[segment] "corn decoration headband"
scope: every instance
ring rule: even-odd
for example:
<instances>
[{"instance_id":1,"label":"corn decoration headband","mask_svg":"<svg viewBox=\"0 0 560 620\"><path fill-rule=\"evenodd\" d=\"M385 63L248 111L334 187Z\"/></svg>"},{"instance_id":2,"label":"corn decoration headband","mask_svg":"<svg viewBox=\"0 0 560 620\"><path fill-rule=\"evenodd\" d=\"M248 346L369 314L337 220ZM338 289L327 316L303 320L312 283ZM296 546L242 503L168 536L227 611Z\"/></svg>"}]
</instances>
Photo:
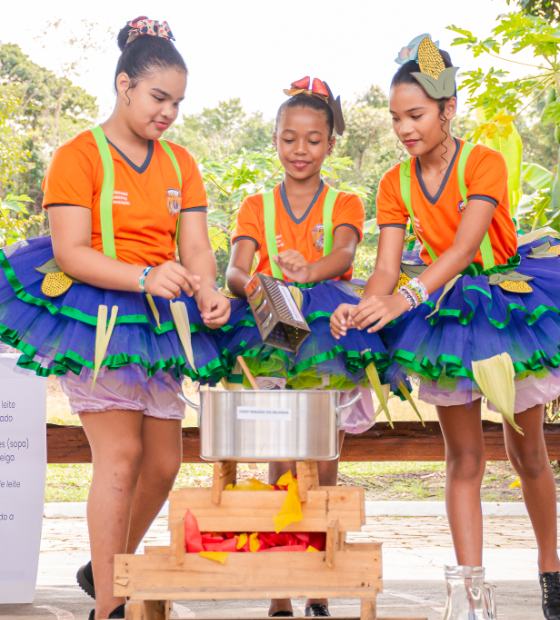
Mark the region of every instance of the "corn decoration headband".
<instances>
[{"instance_id":1,"label":"corn decoration headband","mask_svg":"<svg viewBox=\"0 0 560 620\"><path fill-rule=\"evenodd\" d=\"M284 93L291 97L303 94L314 96L323 100L329 106L333 113L334 129L339 136L342 136L345 129L345 123L341 107L340 96L335 99L330 88L327 83L315 77L311 86L311 76L307 76L297 81L292 83L290 89L285 89Z\"/></svg>"},{"instance_id":2,"label":"corn decoration headband","mask_svg":"<svg viewBox=\"0 0 560 620\"><path fill-rule=\"evenodd\" d=\"M411 41L407 46L402 48L395 62L402 65L410 61L415 61L419 64L420 72L411 73L430 98L437 99L448 98L454 96L456 91L455 77L458 67L450 67L446 68L439 50L439 42L433 42L429 34L422 34Z\"/></svg>"}]
</instances>

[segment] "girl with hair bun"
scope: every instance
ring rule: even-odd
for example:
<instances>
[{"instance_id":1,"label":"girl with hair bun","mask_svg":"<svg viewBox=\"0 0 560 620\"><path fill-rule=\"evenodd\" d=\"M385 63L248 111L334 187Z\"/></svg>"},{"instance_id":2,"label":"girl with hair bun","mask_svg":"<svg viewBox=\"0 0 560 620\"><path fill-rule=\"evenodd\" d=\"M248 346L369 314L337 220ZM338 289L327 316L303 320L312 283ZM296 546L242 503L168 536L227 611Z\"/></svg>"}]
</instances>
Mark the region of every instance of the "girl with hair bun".
<instances>
[{"instance_id":1,"label":"girl with hair bun","mask_svg":"<svg viewBox=\"0 0 560 620\"><path fill-rule=\"evenodd\" d=\"M457 110L455 72L448 54L439 50L429 35L421 35L400 51L397 61L401 66L392 80L389 106L396 135L411 156L387 172L380 182L377 201L377 221L381 230L376 266L358 306L340 306L331 318L333 335L342 336L351 328L374 333L382 329L391 359L384 378L396 388L407 375L419 383L419 399L436 406L446 445L446 507L459 565L481 567L483 543L480 492L486 458L480 411L482 396L488 399L488 407L503 414L506 451L520 478L522 491L537 539L544 614L547 620L560 620L560 567L557 552L556 489L543 435L543 405L560 396L560 244L557 233L548 227L517 238L515 225L510 214L506 164L501 154L481 144L472 145L451 135L451 122ZM408 221L421 250L402 253Z\"/></svg>"},{"instance_id":2,"label":"girl with hair bun","mask_svg":"<svg viewBox=\"0 0 560 620\"><path fill-rule=\"evenodd\" d=\"M364 209L360 198L355 194L330 188L321 178L321 167L336 145L333 130L342 135L344 124L339 98L335 100L327 83L307 77L293 83L285 92L290 98L281 105L277 115L273 141L285 174L284 180L272 191L247 197L240 207L233 237L233 249L227 272L227 283L231 293L242 299L232 301L232 315L222 338L222 346L229 369L233 371L237 356L242 355L262 389L338 389L361 392L362 400L341 413L341 430L353 433L363 432L373 424L375 415L367 378L382 371L387 358L385 348L378 335L355 331L339 342L330 334L329 316L342 303L357 304L360 298L357 291L364 286L351 281L352 266L357 246L363 237ZM255 257L258 264L255 271L288 281L311 333L294 354L264 343L247 302L245 287L251 280ZM319 477L321 485L336 485L338 461L319 462ZM327 600L307 600L305 616L328 616ZM293 462L272 462L269 475L272 485L288 470L296 471ZM290 600L274 600L269 613L275 616L293 616ZM233 373L228 380L236 380Z\"/></svg>"},{"instance_id":3,"label":"girl with hair bun","mask_svg":"<svg viewBox=\"0 0 560 620\"><path fill-rule=\"evenodd\" d=\"M116 107L105 123L68 141L55 152L43 183L45 208L48 212L52 236L30 239L0 250L0 330L2 340L23 352L18 366L35 370L40 376L59 375L73 414L79 415L93 452L93 478L87 505L92 561L78 571L78 583L97 601L89 619L124 618L124 599L113 596L113 555L133 553L166 499L182 460L181 422L185 408L178 396L184 376L211 383L225 374L213 331L228 321L230 302L215 290L216 264L207 231L207 197L195 159L184 148L161 139L165 131L175 120L186 89L187 66L174 45L169 25L142 17L128 23L117 36L121 53L115 75Z\"/></svg>"}]
</instances>

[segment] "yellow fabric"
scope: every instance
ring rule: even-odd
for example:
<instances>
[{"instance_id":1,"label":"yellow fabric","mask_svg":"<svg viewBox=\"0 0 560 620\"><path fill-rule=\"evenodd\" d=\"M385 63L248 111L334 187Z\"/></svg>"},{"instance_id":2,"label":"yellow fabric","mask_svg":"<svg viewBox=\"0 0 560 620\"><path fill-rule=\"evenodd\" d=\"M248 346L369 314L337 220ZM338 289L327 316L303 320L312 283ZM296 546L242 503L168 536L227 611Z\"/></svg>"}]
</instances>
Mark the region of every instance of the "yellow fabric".
<instances>
[{"instance_id":1,"label":"yellow fabric","mask_svg":"<svg viewBox=\"0 0 560 620\"><path fill-rule=\"evenodd\" d=\"M301 509L301 502L299 497L298 482L293 479L291 471L287 471L278 481L277 484L283 486L287 485L288 487L286 499L278 514L273 516L276 533L280 533L281 531L292 523L300 521L303 517Z\"/></svg>"},{"instance_id":2,"label":"yellow fabric","mask_svg":"<svg viewBox=\"0 0 560 620\"><path fill-rule=\"evenodd\" d=\"M307 549L306 552L317 552L319 551L310 545Z\"/></svg>"},{"instance_id":3,"label":"yellow fabric","mask_svg":"<svg viewBox=\"0 0 560 620\"><path fill-rule=\"evenodd\" d=\"M230 552L208 552L204 551L199 553L200 556L206 558L216 561L224 565Z\"/></svg>"},{"instance_id":4,"label":"yellow fabric","mask_svg":"<svg viewBox=\"0 0 560 620\"><path fill-rule=\"evenodd\" d=\"M244 491L257 491L274 490L273 486L264 483L254 478L252 478L247 480L243 480L236 484L228 484L225 488L225 490Z\"/></svg>"},{"instance_id":5,"label":"yellow fabric","mask_svg":"<svg viewBox=\"0 0 560 620\"><path fill-rule=\"evenodd\" d=\"M248 537L247 533L243 533L238 536L234 537L238 540L236 548L239 549L243 548L247 541Z\"/></svg>"},{"instance_id":6,"label":"yellow fabric","mask_svg":"<svg viewBox=\"0 0 560 620\"><path fill-rule=\"evenodd\" d=\"M258 537L258 532L256 532L249 535L249 546L250 552L256 552L259 550L260 544Z\"/></svg>"}]
</instances>

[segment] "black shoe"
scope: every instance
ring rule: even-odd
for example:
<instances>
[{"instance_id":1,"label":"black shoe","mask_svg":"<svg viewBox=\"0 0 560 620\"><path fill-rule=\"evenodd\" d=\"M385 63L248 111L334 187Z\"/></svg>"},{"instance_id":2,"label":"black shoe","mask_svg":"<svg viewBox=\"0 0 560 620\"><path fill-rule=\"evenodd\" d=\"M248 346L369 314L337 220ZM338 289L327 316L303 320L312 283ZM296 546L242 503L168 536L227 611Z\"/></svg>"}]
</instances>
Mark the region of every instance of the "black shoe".
<instances>
[{"instance_id":1,"label":"black shoe","mask_svg":"<svg viewBox=\"0 0 560 620\"><path fill-rule=\"evenodd\" d=\"M82 588L81 589L94 599L95 599L95 594L94 581L92 569L91 561L79 569L76 576L78 585ZM91 617L90 620L94 620Z\"/></svg>"},{"instance_id":2,"label":"black shoe","mask_svg":"<svg viewBox=\"0 0 560 620\"><path fill-rule=\"evenodd\" d=\"M560 620L560 572L547 572L543 573L540 573L539 578L543 596L542 601L542 605L544 616L547 620Z\"/></svg>"},{"instance_id":3,"label":"black shoe","mask_svg":"<svg viewBox=\"0 0 560 620\"><path fill-rule=\"evenodd\" d=\"M109 615L109 620L118 619L124 619L125 617L125 604L121 604L121 605L115 608Z\"/></svg>"},{"instance_id":4,"label":"black shoe","mask_svg":"<svg viewBox=\"0 0 560 620\"><path fill-rule=\"evenodd\" d=\"M292 611L282 610L280 610L268 616L271 617L294 617L294 615Z\"/></svg>"},{"instance_id":5,"label":"black shoe","mask_svg":"<svg viewBox=\"0 0 560 620\"><path fill-rule=\"evenodd\" d=\"M305 617L329 617L331 616L328 609L326 605L315 603L317 604L312 604L305 608Z\"/></svg>"},{"instance_id":6,"label":"black shoe","mask_svg":"<svg viewBox=\"0 0 560 620\"><path fill-rule=\"evenodd\" d=\"M122 604L113 610L109 615L109 620L118 619L125 619L125 604ZM95 609L92 609L89 615L89 620L95 620Z\"/></svg>"}]
</instances>

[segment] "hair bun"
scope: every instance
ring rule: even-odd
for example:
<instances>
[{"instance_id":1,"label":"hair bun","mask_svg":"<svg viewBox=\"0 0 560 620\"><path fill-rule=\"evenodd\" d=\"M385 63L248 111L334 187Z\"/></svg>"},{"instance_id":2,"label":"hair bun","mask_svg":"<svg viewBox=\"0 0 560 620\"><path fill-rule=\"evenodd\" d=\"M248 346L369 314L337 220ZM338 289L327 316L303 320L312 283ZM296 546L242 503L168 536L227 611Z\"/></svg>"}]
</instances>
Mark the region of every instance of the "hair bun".
<instances>
[{"instance_id":1,"label":"hair bun","mask_svg":"<svg viewBox=\"0 0 560 620\"><path fill-rule=\"evenodd\" d=\"M117 42L119 49L123 52L125 48L127 43L131 28L130 24L142 19L148 19L147 16L141 16L129 21L119 32L117 36Z\"/></svg>"}]
</instances>

